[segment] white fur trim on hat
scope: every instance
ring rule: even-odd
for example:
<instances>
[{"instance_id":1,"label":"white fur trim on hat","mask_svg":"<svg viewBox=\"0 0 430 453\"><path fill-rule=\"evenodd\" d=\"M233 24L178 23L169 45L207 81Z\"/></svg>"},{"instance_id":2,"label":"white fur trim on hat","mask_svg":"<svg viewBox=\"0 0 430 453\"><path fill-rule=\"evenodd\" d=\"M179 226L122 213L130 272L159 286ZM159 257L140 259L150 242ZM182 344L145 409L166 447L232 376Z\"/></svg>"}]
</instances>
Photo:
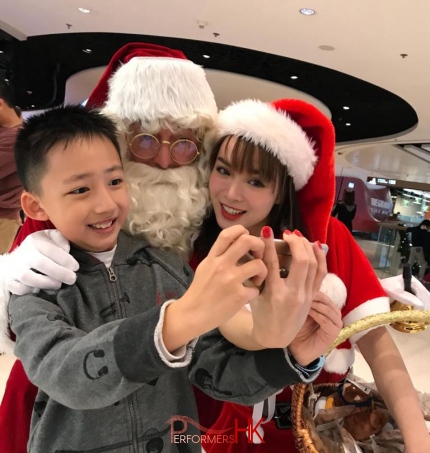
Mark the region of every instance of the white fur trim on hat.
<instances>
[{"instance_id":1,"label":"white fur trim on hat","mask_svg":"<svg viewBox=\"0 0 430 453\"><path fill-rule=\"evenodd\" d=\"M293 179L296 190L300 190L307 182L313 173L317 159L312 143L300 126L289 117L287 113L277 110L269 104L256 100L245 100L230 105L219 113L216 134L216 140L228 135L237 135L252 141L257 145L263 146L276 157L284 165L288 167L288 172Z\"/></svg>"},{"instance_id":2,"label":"white fur trim on hat","mask_svg":"<svg viewBox=\"0 0 430 453\"><path fill-rule=\"evenodd\" d=\"M178 121L186 121L193 124L193 128L201 126L211 126L217 113L217 109L213 93L207 81L203 68L188 60L172 58L135 57L118 69L109 81L109 90L105 111L133 122L144 121L148 122L163 119Z\"/></svg>"}]
</instances>

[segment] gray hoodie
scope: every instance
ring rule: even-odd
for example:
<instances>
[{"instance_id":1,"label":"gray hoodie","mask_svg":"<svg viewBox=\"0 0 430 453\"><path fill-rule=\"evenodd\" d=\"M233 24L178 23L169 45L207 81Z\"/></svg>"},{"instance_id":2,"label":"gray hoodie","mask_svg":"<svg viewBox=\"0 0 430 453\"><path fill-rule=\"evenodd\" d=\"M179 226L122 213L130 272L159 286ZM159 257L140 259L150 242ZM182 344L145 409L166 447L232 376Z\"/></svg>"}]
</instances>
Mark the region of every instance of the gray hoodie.
<instances>
[{"instance_id":1,"label":"gray hoodie","mask_svg":"<svg viewBox=\"0 0 430 453\"><path fill-rule=\"evenodd\" d=\"M171 417L178 416L198 421L197 410L190 380L214 398L245 404L253 404L264 399L289 384L309 380L286 359L282 349L251 352L238 349L227 341L215 330L188 345L184 357L177 360L168 360L159 345L166 302L182 296L192 279L192 270L173 253L152 248L142 241L121 233L110 270L89 254L75 250L71 252L80 264L76 283L70 287L65 285L58 291L41 291L37 294L12 297L9 306L12 330L17 334L15 353L22 361L29 378L39 389L34 408L28 449L30 453L73 452L108 452L121 453L160 452L167 453L180 452L201 453L200 445L193 440L176 443L172 435L185 427L184 434L197 435L200 431L191 423L173 422Z\"/></svg>"}]
</instances>

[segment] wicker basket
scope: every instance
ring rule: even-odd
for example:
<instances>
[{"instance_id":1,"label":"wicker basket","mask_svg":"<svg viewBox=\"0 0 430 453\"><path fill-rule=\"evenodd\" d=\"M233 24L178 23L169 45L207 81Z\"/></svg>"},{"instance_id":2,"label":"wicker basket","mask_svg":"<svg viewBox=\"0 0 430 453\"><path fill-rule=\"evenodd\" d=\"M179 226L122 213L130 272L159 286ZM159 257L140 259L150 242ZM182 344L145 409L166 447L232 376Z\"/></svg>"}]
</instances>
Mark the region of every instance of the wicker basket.
<instances>
[{"instance_id":1,"label":"wicker basket","mask_svg":"<svg viewBox=\"0 0 430 453\"><path fill-rule=\"evenodd\" d=\"M330 390L337 387L338 384L318 384L316 385L300 383L295 385L293 390L291 415L293 431L297 449L301 453L329 453L316 436L318 436L315 431L305 419L303 415L304 408L308 406L310 396L316 393L324 392L325 389ZM354 335L371 328L397 322L414 322L430 324L430 311L418 310L412 310L408 311L397 311L370 316L362 319L342 329L336 340L330 348L326 355L339 345Z\"/></svg>"}]
</instances>

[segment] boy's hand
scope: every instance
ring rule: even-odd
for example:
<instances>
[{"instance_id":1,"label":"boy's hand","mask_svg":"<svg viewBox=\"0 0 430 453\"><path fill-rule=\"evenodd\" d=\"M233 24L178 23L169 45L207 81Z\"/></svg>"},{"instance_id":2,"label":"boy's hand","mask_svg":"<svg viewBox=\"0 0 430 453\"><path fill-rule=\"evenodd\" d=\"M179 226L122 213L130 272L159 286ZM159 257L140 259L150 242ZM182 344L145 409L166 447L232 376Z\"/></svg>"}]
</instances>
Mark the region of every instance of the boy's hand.
<instances>
[{"instance_id":1,"label":"boy's hand","mask_svg":"<svg viewBox=\"0 0 430 453\"><path fill-rule=\"evenodd\" d=\"M264 243L258 238L250 235L244 227L238 225L224 230L220 234L208 255L200 264L197 269L192 283L187 293L192 298L195 312L200 314L202 322L211 324L210 330L220 325L229 319L247 303L258 296L259 292L258 288L267 276L267 269L262 260L264 249ZM257 258L238 266L238 262L247 252L251 252ZM244 286L244 281L252 280L255 286Z\"/></svg>"},{"instance_id":2,"label":"boy's hand","mask_svg":"<svg viewBox=\"0 0 430 453\"><path fill-rule=\"evenodd\" d=\"M239 311L243 306L260 294L258 288L267 276L267 269L262 260L264 249L264 243L260 238L252 236L244 227L237 225L222 231L208 255L197 267L193 281L185 295L169 306L166 310L163 338L166 348L170 351L187 343L192 339L223 324ZM239 265L238 261L248 252L252 253L255 259ZM255 286L243 286L246 280L251 280Z\"/></svg>"},{"instance_id":3,"label":"boy's hand","mask_svg":"<svg viewBox=\"0 0 430 453\"><path fill-rule=\"evenodd\" d=\"M5 288L13 294L24 295L32 292L36 289L56 289L60 288L62 283L73 284L77 278L75 273L79 268L77 261L69 254L70 246L69 241L62 236L60 232L56 230L44 230L33 233L26 238L19 247L9 254L3 257L2 262L2 278L5 284Z\"/></svg>"}]
</instances>

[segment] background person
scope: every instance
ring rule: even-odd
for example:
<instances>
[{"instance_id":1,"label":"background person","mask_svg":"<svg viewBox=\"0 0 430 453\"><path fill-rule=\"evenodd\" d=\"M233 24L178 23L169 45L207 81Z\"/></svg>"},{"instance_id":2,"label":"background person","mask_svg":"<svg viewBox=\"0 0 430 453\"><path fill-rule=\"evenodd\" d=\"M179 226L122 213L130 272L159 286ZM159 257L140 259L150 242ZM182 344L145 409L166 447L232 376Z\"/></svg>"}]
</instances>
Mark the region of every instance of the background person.
<instances>
[{"instance_id":1,"label":"background person","mask_svg":"<svg viewBox=\"0 0 430 453\"><path fill-rule=\"evenodd\" d=\"M15 105L14 96L12 88L7 82L0 80L0 255L8 252L13 242L21 224L20 217L20 196L23 189L18 179L14 158L13 147L19 128L23 125L19 109Z\"/></svg>"},{"instance_id":2,"label":"background person","mask_svg":"<svg viewBox=\"0 0 430 453\"><path fill-rule=\"evenodd\" d=\"M336 217L340 221L347 227L350 232L352 232L353 228L352 222L355 217L357 209L357 206L355 202L355 191L351 189L344 189L343 200L337 202L332 212L332 216Z\"/></svg>"},{"instance_id":3,"label":"background person","mask_svg":"<svg viewBox=\"0 0 430 453\"><path fill-rule=\"evenodd\" d=\"M408 262L413 266L417 262L419 266L419 272L415 276L420 279L422 279L430 262L430 220L425 219L417 226L413 227L409 227L406 229L406 233L410 233L411 237L411 248Z\"/></svg>"}]
</instances>

